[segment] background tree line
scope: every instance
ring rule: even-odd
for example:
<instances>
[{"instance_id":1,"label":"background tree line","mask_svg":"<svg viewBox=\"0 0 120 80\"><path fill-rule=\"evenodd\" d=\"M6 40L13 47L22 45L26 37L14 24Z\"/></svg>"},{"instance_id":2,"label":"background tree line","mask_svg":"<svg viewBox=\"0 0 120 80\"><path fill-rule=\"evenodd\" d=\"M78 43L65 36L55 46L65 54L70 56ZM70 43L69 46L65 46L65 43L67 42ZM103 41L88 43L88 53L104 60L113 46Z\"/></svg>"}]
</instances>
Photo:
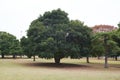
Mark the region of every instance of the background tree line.
<instances>
[{"instance_id":1,"label":"background tree line","mask_svg":"<svg viewBox=\"0 0 120 80\"><path fill-rule=\"evenodd\" d=\"M65 58L69 57L73 59L78 59L84 57L86 57L86 60L89 64L89 58L90 56L94 56L99 58L101 56L105 56L105 58L110 57L115 57L116 61L117 59L117 58L120 54L120 29L119 29L115 31L103 33L99 33L93 34L92 29L90 28L82 22L78 20L71 20L68 18L68 14L60 9L56 9L58 10L54 10L46 12L42 15L41 15L36 19L32 21L27 32L27 37L22 37L20 40L20 41L16 39L16 37L8 33L4 32L0 32L0 53L3 59L4 57L4 55L13 55L13 59L14 57L15 59L16 55L24 55L28 56L28 58L34 57L34 62L35 60L35 56L39 56L40 58L44 58L49 59L54 58L55 62L56 63L60 63L61 58ZM120 24L117 25L120 27Z\"/></svg>"}]
</instances>

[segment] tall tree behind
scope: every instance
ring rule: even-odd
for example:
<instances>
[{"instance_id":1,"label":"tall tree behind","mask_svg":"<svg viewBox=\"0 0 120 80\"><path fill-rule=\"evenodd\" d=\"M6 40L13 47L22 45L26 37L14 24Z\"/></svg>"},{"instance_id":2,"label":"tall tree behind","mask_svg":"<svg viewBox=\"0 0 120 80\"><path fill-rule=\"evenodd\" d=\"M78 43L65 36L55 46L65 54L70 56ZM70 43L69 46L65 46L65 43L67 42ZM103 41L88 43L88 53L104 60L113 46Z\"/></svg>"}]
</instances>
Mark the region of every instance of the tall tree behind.
<instances>
[{"instance_id":1,"label":"tall tree behind","mask_svg":"<svg viewBox=\"0 0 120 80\"><path fill-rule=\"evenodd\" d=\"M77 45L76 50L79 50L77 51L78 55L77 57L80 58L81 56L85 56L86 58L87 63L89 63L90 48L91 46L91 38L92 30L85 25L84 24L84 23L78 20L74 20L70 21L69 27L70 25L70 27L68 31L69 35L68 36L68 40L69 42L74 44Z\"/></svg>"}]
</instances>

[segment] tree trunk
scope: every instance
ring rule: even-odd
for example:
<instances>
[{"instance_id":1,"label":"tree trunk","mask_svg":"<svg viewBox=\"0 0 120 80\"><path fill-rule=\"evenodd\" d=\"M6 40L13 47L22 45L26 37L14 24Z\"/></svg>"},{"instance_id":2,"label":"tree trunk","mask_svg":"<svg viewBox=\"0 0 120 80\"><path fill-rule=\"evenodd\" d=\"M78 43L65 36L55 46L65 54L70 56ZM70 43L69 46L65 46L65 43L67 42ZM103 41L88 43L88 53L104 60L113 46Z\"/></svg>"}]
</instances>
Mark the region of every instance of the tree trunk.
<instances>
[{"instance_id":1,"label":"tree trunk","mask_svg":"<svg viewBox=\"0 0 120 80\"><path fill-rule=\"evenodd\" d=\"M54 59L56 64L59 64L60 62L60 58L56 57Z\"/></svg>"},{"instance_id":2,"label":"tree trunk","mask_svg":"<svg viewBox=\"0 0 120 80\"><path fill-rule=\"evenodd\" d=\"M115 57L116 62L118 59L117 58L117 54Z\"/></svg>"},{"instance_id":3,"label":"tree trunk","mask_svg":"<svg viewBox=\"0 0 120 80\"><path fill-rule=\"evenodd\" d=\"M109 56L105 55L105 61L104 68L108 68L108 57Z\"/></svg>"},{"instance_id":4,"label":"tree trunk","mask_svg":"<svg viewBox=\"0 0 120 80\"><path fill-rule=\"evenodd\" d=\"M14 60L16 57L16 55L14 53L13 56Z\"/></svg>"},{"instance_id":5,"label":"tree trunk","mask_svg":"<svg viewBox=\"0 0 120 80\"><path fill-rule=\"evenodd\" d=\"M86 57L86 62L89 63L89 56Z\"/></svg>"},{"instance_id":6,"label":"tree trunk","mask_svg":"<svg viewBox=\"0 0 120 80\"><path fill-rule=\"evenodd\" d=\"M28 59L29 58L33 57L31 55L27 55Z\"/></svg>"},{"instance_id":7,"label":"tree trunk","mask_svg":"<svg viewBox=\"0 0 120 80\"><path fill-rule=\"evenodd\" d=\"M22 55L20 55L20 58L22 58Z\"/></svg>"},{"instance_id":8,"label":"tree trunk","mask_svg":"<svg viewBox=\"0 0 120 80\"><path fill-rule=\"evenodd\" d=\"M2 58L4 58L4 54L1 54Z\"/></svg>"},{"instance_id":9,"label":"tree trunk","mask_svg":"<svg viewBox=\"0 0 120 80\"><path fill-rule=\"evenodd\" d=\"M104 40L105 52L105 61L104 68L108 68L108 51L109 53L107 42L107 36L104 36Z\"/></svg>"},{"instance_id":10,"label":"tree trunk","mask_svg":"<svg viewBox=\"0 0 120 80\"><path fill-rule=\"evenodd\" d=\"M99 61L100 57L100 56L97 57Z\"/></svg>"},{"instance_id":11,"label":"tree trunk","mask_svg":"<svg viewBox=\"0 0 120 80\"><path fill-rule=\"evenodd\" d=\"M34 54L33 59L33 61L36 61L35 56Z\"/></svg>"}]
</instances>

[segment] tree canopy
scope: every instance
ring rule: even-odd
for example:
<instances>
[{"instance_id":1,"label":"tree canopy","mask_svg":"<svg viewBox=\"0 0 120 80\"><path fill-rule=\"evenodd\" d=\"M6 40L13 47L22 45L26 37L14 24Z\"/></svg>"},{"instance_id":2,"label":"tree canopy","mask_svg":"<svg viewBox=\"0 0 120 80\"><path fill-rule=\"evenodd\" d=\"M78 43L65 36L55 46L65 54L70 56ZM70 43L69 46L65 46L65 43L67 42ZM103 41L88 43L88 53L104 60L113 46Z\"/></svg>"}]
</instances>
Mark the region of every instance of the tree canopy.
<instances>
[{"instance_id":1,"label":"tree canopy","mask_svg":"<svg viewBox=\"0 0 120 80\"><path fill-rule=\"evenodd\" d=\"M39 57L49 59L49 58L53 58L55 59L55 63L60 63L60 59L65 58L63 57L68 57L70 56L72 58L79 58L81 57L81 53L83 50L84 54L90 44L90 37L91 29L87 27L84 23L78 20L73 20L69 21L69 18L67 16L68 14L60 9L58 9L50 12L49 11L44 13L42 17L42 15L37 19L32 22L30 26L28 31L27 32L28 38L30 41L32 46L30 47L34 55L39 55Z\"/></svg>"},{"instance_id":2,"label":"tree canopy","mask_svg":"<svg viewBox=\"0 0 120 80\"><path fill-rule=\"evenodd\" d=\"M15 58L15 54L16 55L20 53L20 47L19 42L14 35L10 34L6 32L2 32L1 30L0 35L0 51L3 59L5 54L6 55L10 54L14 55L13 58Z\"/></svg>"}]
</instances>

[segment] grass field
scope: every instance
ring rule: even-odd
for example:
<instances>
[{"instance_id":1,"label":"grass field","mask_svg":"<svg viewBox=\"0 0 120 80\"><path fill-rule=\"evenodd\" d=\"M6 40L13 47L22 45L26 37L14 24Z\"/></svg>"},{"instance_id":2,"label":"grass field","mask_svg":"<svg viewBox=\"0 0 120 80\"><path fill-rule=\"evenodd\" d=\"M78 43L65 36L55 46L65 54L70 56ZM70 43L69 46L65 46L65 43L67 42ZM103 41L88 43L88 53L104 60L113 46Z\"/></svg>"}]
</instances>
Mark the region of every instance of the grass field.
<instances>
[{"instance_id":1,"label":"grass field","mask_svg":"<svg viewBox=\"0 0 120 80\"><path fill-rule=\"evenodd\" d=\"M71 60L72 59L62 59L61 62L63 64L57 65L53 63L54 61L53 59L49 60L42 59L38 59L34 62L33 63L32 59L0 59L0 80L120 80L120 61L114 61L110 60L109 63L109 68L107 69L105 69L103 65L104 61L105 60L90 59L91 63L87 64L85 60L86 59L78 59L80 60L75 59Z\"/></svg>"}]
</instances>

